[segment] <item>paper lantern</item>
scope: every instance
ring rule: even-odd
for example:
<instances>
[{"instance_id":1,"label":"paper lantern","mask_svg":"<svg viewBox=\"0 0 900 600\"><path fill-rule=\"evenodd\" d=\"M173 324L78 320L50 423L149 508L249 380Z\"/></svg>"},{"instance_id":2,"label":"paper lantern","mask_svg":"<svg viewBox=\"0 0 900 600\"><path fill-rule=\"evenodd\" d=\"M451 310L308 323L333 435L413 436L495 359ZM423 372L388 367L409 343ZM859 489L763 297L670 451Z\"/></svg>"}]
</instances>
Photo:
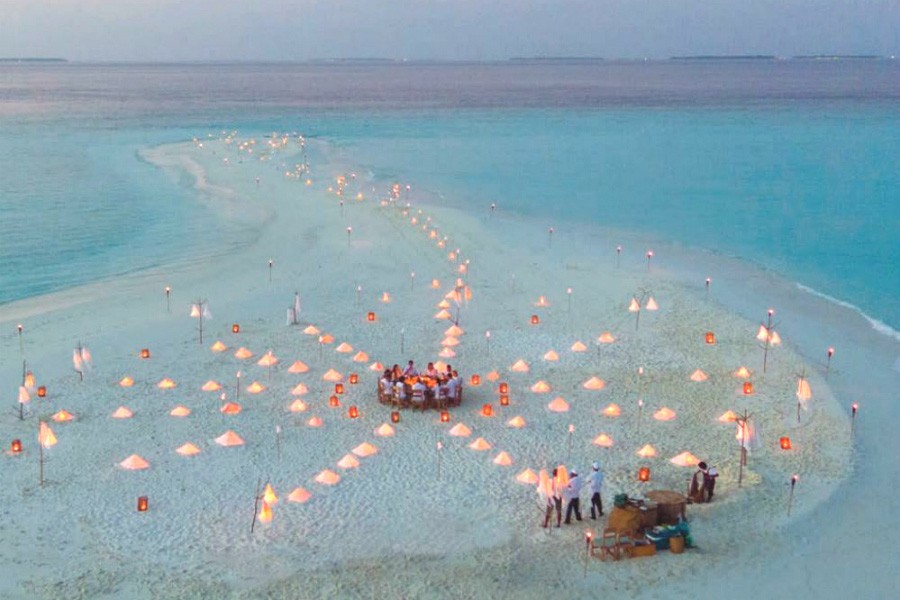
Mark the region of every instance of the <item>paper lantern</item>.
<instances>
[{"instance_id":1,"label":"paper lantern","mask_svg":"<svg viewBox=\"0 0 900 600\"><path fill-rule=\"evenodd\" d=\"M227 347L224 343L220 341L216 341L210 348L213 352L219 353L222 352L227 349Z\"/></svg>"},{"instance_id":2,"label":"paper lantern","mask_svg":"<svg viewBox=\"0 0 900 600\"><path fill-rule=\"evenodd\" d=\"M683 467L687 467L696 466L700 462L698 457L689 452L685 451L671 458L670 461L673 464Z\"/></svg>"},{"instance_id":3,"label":"paper lantern","mask_svg":"<svg viewBox=\"0 0 900 600\"><path fill-rule=\"evenodd\" d=\"M352 453L359 457L364 458L368 457L377 453L378 449L373 445L367 442L364 442L353 449Z\"/></svg>"},{"instance_id":4,"label":"paper lantern","mask_svg":"<svg viewBox=\"0 0 900 600\"><path fill-rule=\"evenodd\" d=\"M270 506L266 501L262 501L260 510L257 517L260 523L267 524L271 522L273 518L273 512Z\"/></svg>"},{"instance_id":5,"label":"paper lantern","mask_svg":"<svg viewBox=\"0 0 900 600\"><path fill-rule=\"evenodd\" d=\"M486 417L490 417L493 416L493 408L491 404L484 404L482 408L482 415Z\"/></svg>"},{"instance_id":6,"label":"paper lantern","mask_svg":"<svg viewBox=\"0 0 900 600\"><path fill-rule=\"evenodd\" d=\"M322 427L323 423L322 419L316 416L312 416L307 422L308 427L317 428Z\"/></svg>"},{"instance_id":7,"label":"paper lantern","mask_svg":"<svg viewBox=\"0 0 900 600\"><path fill-rule=\"evenodd\" d=\"M450 420L450 413L447 411L442 411L440 414L440 422L445 423L449 422Z\"/></svg>"},{"instance_id":8,"label":"paper lantern","mask_svg":"<svg viewBox=\"0 0 900 600\"><path fill-rule=\"evenodd\" d=\"M150 350L146 348L140 350L140 358L143 359L149 359L150 357Z\"/></svg>"},{"instance_id":9,"label":"paper lantern","mask_svg":"<svg viewBox=\"0 0 900 600\"><path fill-rule=\"evenodd\" d=\"M125 376L119 381L119 385L122 387L132 387L134 383L134 382L133 378L129 376Z\"/></svg>"},{"instance_id":10,"label":"paper lantern","mask_svg":"<svg viewBox=\"0 0 900 600\"><path fill-rule=\"evenodd\" d=\"M149 463L137 454L133 454L118 464L126 470L143 470L149 468Z\"/></svg>"},{"instance_id":11,"label":"paper lantern","mask_svg":"<svg viewBox=\"0 0 900 600\"><path fill-rule=\"evenodd\" d=\"M509 396L507 395L504 395L500 396L499 402L501 406L508 406L509 404Z\"/></svg>"},{"instance_id":12,"label":"paper lantern","mask_svg":"<svg viewBox=\"0 0 900 600\"><path fill-rule=\"evenodd\" d=\"M720 422L726 423L735 422L739 418L737 414L730 410L728 410L716 419Z\"/></svg>"},{"instance_id":13,"label":"paper lantern","mask_svg":"<svg viewBox=\"0 0 900 600\"><path fill-rule=\"evenodd\" d=\"M201 388L202 392L203 391L209 392L221 390L221 385L217 382L213 380L208 380Z\"/></svg>"},{"instance_id":14,"label":"paper lantern","mask_svg":"<svg viewBox=\"0 0 900 600\"><path fill-rule=\"evenodd\" d=\"M540 323L540 319L538 315L531 315L530 321L532 325L536 325Z\"/></svg>"},{"instance_id":15,"label":"paper lantern","mask_svg":"<svg viewBox=\"0 0 900 600\"><path fill-rule=\"evenodd\" d=\"M336 395L332 395L329 399L329 406L333 408L335 408L340 407L340 403L338 398Z\"/></svg>"},{"instance_id":16,"label":"paper lantern","mask_svg":"<svg viewBox=\"0 0 900 600\"><path fill-rule=\"evenodd\" d=\"M640 306L636 298L634 297L633 297L630 302L628 307L628 311L634 313L639 312L640 310Z\"/></svg>"},{"instance_id":17,"label":"paper lantern","mask_svg":"<svg viewBox=\"0 0 900 600\"><path fill-rule=\"evenodd\" d=\"M580 341L576 341L570 348L571 351L577 353L582 353L587 351L587 346Z\"/></svg>"},{"instance_id":18,"label":"paper lantern","mask_svg":"<svg viewBox=\"0 0 900 600\"><path fill-rule=\"evenodd\" d=\"M244 347L240 347L234 354L235 357L242 360L250 358L253 356L253 352L248 349L249 348Z\"/></svg>"},{"instance_id":19,"label":"paper lantern","mask_svg":"<svg viewBox=\"0 0 900 600\"><path fill-rule=\"evenodd\" d=\"M493 370L486 375L486 379L489 381L494 382L500 379L500 375L497 371Z\"/></svg>"},{"instance_id":20,"label":"paper lantern","mask_svg":"<svg viewBox=\"0 0 900 600\"><path fill-rule=\"evenodd\" d=\"M551 387L546 381L540 380L534 384L530 388L532 392L537 393L548 393L551 391Z\"/></svg>"},{"instance_id":21,"label":"paper lantern","mask_svg":"<svg viewBox=\"0 0 900 600\"><path fill-rule=\"evenodd\" d=\"M47 392L47 388L44 386L39 386L37 389L37 396L41 398L47 397L46 396Z\"/></svg>"},{"instance_id":22,"label":"paper lantern","mask_svg":"<svg viewBox=\"0 0 900 600\"><path fill-rule=\"evenodd\" d=\"M375 435L382 437L389 437L393 436L395 432L393 427L389 423L384 423L375 430Z\"/></svg>"},{"instance_id":23,"label":"paper lantern","mask_svg":"<svg viewBox=\"0 0 900 600\"><path fill-rule=\"evenodd\" d=\"M177 384L173 380L169 378L165 378L157 384L157 388L164 389L170 389L175 388Z\"/></svg>"},{"instance_id":24,"label":"paper lantern","mask_svg":"<svg viewBox=\"0 0 900 600\"><path fill-rule=\"evenodd\" d=\"M191 410L183 405L178 405L170 411L169 415L176 417L185 417L191 414Z\"/></svg>"},{"instance_id":25,"label":"paper lantern","mask_svg":"<svg viewBox=\"0 0 900 600\"><path fill-rule=\"evenodd\" d=\"M477 374L473 374L470 379L470 384L473 386L479 386L481 383L481 379L479 375Z\"/></svg>"},{"instance_id":26,"label":"paper lantern","mask_svg":"<svg viewBox=\"0 0 900 600\"><path fill-rule=\"evenodd\" d=\"M239 414L242 410L242 406L240 404L233 402L228 402L219 409L222 414L231 415L235 415Z\"/></svg>"},{"instance_id":27,"label":"paper lantern","mask_svg":"<svg viewBox=\"0 0 900 600\"><path fill-rule=\"evenodd\" d=\"M336 464L341 468L346 469L357 468L360 464L357 458L351 454L347 454Z\"/></svg>"},{"instance_id":28,"label":"paper lantern","mask_svg":"<svg viewBox=\"0 0 900 600\"><path fill-rule=\"evenodd\" d=\"M232 333L236 334L240 332L240 326L238 323L234 323L232 326Z\"/></svg>"},{"instance_id":29,"label":"paper lantern","mask_svg":"<svg viewBox=\"0 0 900 600\"><path fill-rule=\"evenodd\" d=\"M466 426L462 423L458 423L447 432L452 436L457 437L467 437L471 434L471 430Z\"/></svg>"},{"instance_id":30,"label":"paper lantern","mask_svg":"<svg viewBox=\"0 0 900 600\"><path fill-rule=\"evenodd\" d=\"M432 279L431 284L431 288L434 289L439 289L440 287L440 281L437 279Z\"/></svg>"},{"instance_id":31,"label":"paper lantern","mask_svg":"<svg viewBox=\"0 0 900 600\"><path fill-rule=\"evenodd\" d=\"M469 448L478 451L484 451L489 449L493 446L483 438L479 437L476 440L469 444Z\"/></svg>"},{"instance_id":32,"label":"paper lantern","mask_svg":"<svg viewBox=\"0 0 900 600\"><path fill-rule=\"evenodd\" d=\"M591 378L585 381L581 386L585 389L595 391L599 391L605 388L605 382L601 379L593 375Z\"/></svg>"},{"instance_id":33,"label":"paper lantern","mask_svg":"<svg viewBox=\"0 0 900 600\"><path fill-rule=\"evenodd\" d=\"M137 512L146 512L148 509L148 504L149 504L147 496L140 496L137 500Z\"/></svg>"},{"instance_id":34,"label":"paper lantern","mask_svg":"<svg viewBox=\"0 0 900 600\"><path fill-rule=\"evenodd\" d=\"M558 353L553 350L549 351L543 355L543 359L546 361L554 362L559 360L559 356Z\"/></svg>"},{"instance_id":35,"label":"paper lantern","mask_svg":"<svg viewBox=\"0 0 900 600\"><path fill-rule=\"evenodd\" d=\"M344 392L344 387L342 383L337 383L334 388L335 392L335 394L342 395Z\"/></svg>"},{"instance_id":36,"label":"paper lantern","mask_svg":"<svg viewBox=\"0 0 900 600\"><path fill-rule=\"evenodd\" d=\"M391 301L391 297L389 293L384 291L381 297L381 302L384 303L390 303Z\"/></svg>"},{"instance_id":37,"label":"paper lantern","mask_svg":"<svg viewBox=\"0 0 900 600\"><path fill-rule=\"evenodd\" d=\"M22 443L20 439L12 439L10 450L12 454L17 454L21 453L22 449Z\"/></svg>"},{"instance_id":38,"label":"paper lantern","mask_svg":"<svg viewBox=\"0 0 900 600\"><path fill-rule=\"evenodd\" d=\"M367 321L370 322L375 322L376 320L376 316L375 312L371 311L370 310L367 314Z\"/></svg>"},{"instance_id":39,"label":"paper lantern","mask_svg":"<svg viewBox=\"0 0 900 600\"><path fill-rule=\"evenodd\" d=\"M523 428L526 423L523 417L517 416L507 421L507 426L514 428Z\"/></svg>"},{"instance_id":40,"label":"paper lantern","mask_svg":"<svg viewBox=\"0 0 900 600\"><path fill-rule=\"evenodd\" d=\"M660 308L659 307L657 303L653 297L652 296L648 298L648 300L646 304L646 310L651 311L656 311Z\"/></svg>"},{"instance_id":41,"label":"paper lantern","mask_svg":"<svg viewBox=\"0 0 900 600\"><path fill-rule=\"evenodd\" d=\"M288 497L288 502L301 503L305 503L310 499L311 495L307 490L301 487L296 487L291 493Z\"/></svg>"},{"instance_id":42,"label":"paper lantern","mask_svg":"<svg viewBox=\"0 0 900 600\"><path fill-rule=\"evenodd\" d=\"M125 419L133 417L133 412L125 406L121 406L115 410L111 415L112 418L121 419Z\"/></svg>"},{"instance_id":43,"label":"paper lantern","mask_svg":"<svg viewBox=\"0 0 900 600\"><path fill-rule=\"evenodd\" d=\"M612 447L614 443L613 439L609 435L601 433L595 438L592 443L597 446L602 447Z\"/></svg>"},{"instance_id":44,"label":"paper lantern","mask_svg":"<svg viewBox=\"0 0 900 600\"><path fill-rule=\"evenodd\" d=\"M278 502L278 498L273 488L270 483L267 483L264 489L263 496L263 501L270 505L274 505Z\"/></svg>"},{"instance_id":45,"label":"paper lantern","mask_svg":"<svg viewBox=\"0 0 900 600\"><path fill-rule=\"evenodd\" d=\"M707 380L708 376L700 369L697 369L691 374L690 379L695 382L702 382Z\"/></svg>"},{"instance_id":46,"label":"paper lantern","mask_svg":"<svg viewBox=\"0 0 900 600\"><path fill-rule=\"evenodd\" d=\"M359 412L357 407L355 406L350 406L348 410L348 414L349 418L354 419L358 418L359 416Z\"/></svg>"},{"instance_id":47,"label":"paper lantern","mask_svg":"<svg viewBox=\"0 0 900 600\"><path fill-rule=\"evenodd\" d=\"M516 476L516 481L523 484L533 485L538 482L538 477L536 473L532 470L530 468L526 468Z\"/></svg>"},{"instance_id":48,"label":"paper lantern","mask_svg":"<svg viewBox=\"0 0 900 600\"><path fill-rule=\"evenodd\" d=\"M349 383L353 385L359 384L358 383L359 379L358 374L352 372L349 376Z\"/></svg>"},{"instance_id":49,"label":"paper lantern","mask_svg":"<svg viewBox=\"0 0 900 600\"><path fill-rule=\"evenodd\" d=\"M523 359L519 359L510 367L510 371L515 372L529 372L529 366Z\"/></svg>"},{"instance_id":50,"label":"paper lantern","mask_svg":"<svg viewBox=\"0 0 900 600\"><path fill-rule=\"evenodd\" d=\"M658 454L656 450L651 444L646 444L646 445L639 449L636 453L639 457L646 458L654 457Z\"/></svg>"},{"instance_id":51,"label":"paper lantern","mask_svg":"<svg viewBox=\"0 0 900 600\"><path fill-rule=\"evenodd\" d=\"M561 397L557 397L548 404L548 409L553 412L567 412L569 409L569 404Z\"/></svg>"},{"instance_id":52,"label":"paper lantern","mask_svg":"<svg viewBox=\"0 0 900 600\"><path fill-rule=\"evenodd\" d=\"M200 449L195 445L191 443L186 443L176 449L177 453L182 456L192 456L200 453Z\"/></svg>"},{"instance_id":53,"label":"paper lantern","mask_svg":"<svg viewBox=\"0 0 900 600\"><path fill-rule=\"evenodd\" d=\"M544 296L540 296L538 300L534 303L534 306L539 307L546 307L550 306L550 304L546 299Z\"/></svg>"},{"instance_id":54,"label":"paper lantern","mask_svg":"<svg viewBox=\"0 0 900 600\"><path fill-rule=\"evenodd\" d=\"M744 382L742 387L742 391L744 395L752 395L754 392L754 390L752 382L747 381L745 382Z\"/></svg>"},{"instance_id":55,"label":"paper lantern","mask_svg":"<svg viewBox=\"0 0 900 600\"><path fill-rule=\"evenodd\" d=\"M35 384L35 377L31 371L27 371L25 375L23 385L28 389L33 391Z\"/></svg>"},{"instance_id":56,"label":"paper lantern","mask_svg":"<svg viewBox=\"0 0 900 600\"><path fill-rule=\"evenodd\" d=\"M714 332L709 331L705 333L705 343L709 345L713 345L716 344L716 337L714 333Z\"/></svg>"},{"instance_id":57,"label":"paper lantern","mask_svg":"<svg viewBox=\"0 0 900 600\"><path fill-rule=\"evenodd\" d=\"M675 419L676 415L675 411L672 410L667 407L663 407L654 413L654 419L661 421L669 421Z\"/></svg>"},{"instance_id":58,"label":"paper lantern","mask_svg":"<svg viewBox=\"0 0 900 600\"><path fill-rule=\"evenodd\" d=\"M509 466L512 464L512 460L508 453L504 451L502 451L493 459L493 463L500 466Z\"/></svg>"},{"instance_id":59,"label":"paper lantern","mask_svg":"<svg viewBox=\"0 0 900 600\"><path fill-rule=\"evenodd\" d=\"M650 468L646 467L641 467L638 472L638 477L639 481L644 482L649 482L651 473Z\"/></svg>"},{"instance_id":60,"label":"paper lantern","mask_svg":"<svg viewBox=\"0 0 900 600\"><path fill-rule=\"evenodd\" d=\"M229 429L219 437L215 438L215 442L219 445L224 447L228 447L244 445L244 440L239 435Z\"/></svg>"},{"instance_id":61,"label":"paper lantern","mask_svg":"<svg viewBox=\"0 0 900 600\"><path fill-rule=\"evenodd\" d=\"M616 417L620 416L621 412L621 408L615 403L610 403L607 407L603 409L602 414L608 417Z\"/></svg>"},{"instance_id":62,"label":"paper lantern","mask_svg":"<svg viewBox=\"0 0 900 600\"><path fill-rule=\"evenodd\" d=\"M780 438L780 448L783 450L790 450L792 447L790 438L785 436Z\"/></svg>"},{"instance_id":63,"label":"paper lantern","mask_svg":"<svg viewBox=\"0 0 900 600\"><path fill-rule=\"evenodd\" d=\"M400 422L400 413L397 411L392 411L391 414L391 422L396 424Z\"/></svg>"},{"instance_id":64,"label":"paper lantern","mask_svg":"<svg viewBox=\"0 0 900 600\"><path fill-rule=\"evenodd\" d=\"M807 379L801 376L798 381L798 388L796 394L797 398L801 401L805 401L812 398L812 393L810 385Z\"/></svg>"}]
</instances>

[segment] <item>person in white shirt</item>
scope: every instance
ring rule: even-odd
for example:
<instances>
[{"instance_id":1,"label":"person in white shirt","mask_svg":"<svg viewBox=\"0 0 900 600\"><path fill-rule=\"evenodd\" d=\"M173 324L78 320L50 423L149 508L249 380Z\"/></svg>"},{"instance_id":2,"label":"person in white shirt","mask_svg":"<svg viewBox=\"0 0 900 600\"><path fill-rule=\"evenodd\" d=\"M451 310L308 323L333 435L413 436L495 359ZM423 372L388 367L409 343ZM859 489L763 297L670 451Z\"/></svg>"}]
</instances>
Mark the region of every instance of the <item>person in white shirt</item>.
<instances>
[{"instance_id":1,"label":"person in white shirt","mask_svg":"<svg viewBox=\"0 0 900 600\"><path fill-rule=\"evenodd\" d=\"M402 375L404 378L409 377L414 377L418 376L418 372L414 365L414 361L409 359L407 367L403 371Z\"/></svg>"},{"instance_id":2,"label":"person in white shirt","mask_svg":"<svg viewBox=\"0 0 900 600\"><path fill-rule=\"evenodd\" d=\"M552 494L547 500L547 505L543 527L547 528L549 524L554 508L556 512L557 529L560 527L562 510L562 490L559 489L557 482L557 475L558 471L555 467L552 472Z\"/></svg>"},{"instance_id":3,"label":"person in white shirt","mask_svg":"<svg viewBox=\"0 0 900 600\"><path fill-rule=\"evenodd\" d=\"M396 394L399 400L404 400L407 398L405 386L404 382L402 380L398 380L395 385Z\"/></svg>"},{"instance_id":4,"label":"person in white shirt","mask_svg":"<svg viewBox=\"0 0 900 600\"><path fill-rule=\"evenodd\" d=\"M571 470L569 482L564 491L565 498L568 502L566 512L565 524L570 524L573 510L577 520L581 522L582 518L580 511L580 494L582 486L582 481L575 470Z\"/></svg>"},{"instance_id":5,"label":"person in white shirt","mask_svg":"<svg viewBox=\"0 0 900 600\"><path fill-rule=\"evenodd\" d=\"M598 462L594 462L592 466L592 472L588 478L591 495L591 518L596 520L598 512L600 517L604 515L601 495L603 479L603 473Z\"/></svg>"},{"instance_id":6,"label":"person in white shirt","mask_svg":"<svg viewBox=\"0 0 900 600\"><path fill-rule=\"evenodd\" d=\"M425 399L425 395L427 391L427 387L421 380L417 380L415 384L413 384L412 389L413 394L412 397L413 402L420 406L424 403Z\"/></svg>"}]
</instances>

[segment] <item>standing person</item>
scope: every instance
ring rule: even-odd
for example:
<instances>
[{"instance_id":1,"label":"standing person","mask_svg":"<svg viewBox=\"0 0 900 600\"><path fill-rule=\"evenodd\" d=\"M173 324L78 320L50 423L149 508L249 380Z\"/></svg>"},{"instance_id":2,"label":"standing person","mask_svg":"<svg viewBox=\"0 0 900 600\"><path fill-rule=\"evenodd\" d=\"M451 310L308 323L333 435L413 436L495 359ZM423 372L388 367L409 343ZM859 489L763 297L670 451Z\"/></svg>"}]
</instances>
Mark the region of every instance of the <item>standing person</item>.
<instances>
[{"instance_id":1,"label":"standing person","mask_svg":"<svg viewBox=\"0 0 900 600\"><path fill-rule=\"evenodd\" d=\"M704 478L704 482L707 492L707 502L711 502L714 492L715 485L718 474L716 467L711 464L705 471Z\"/></svg>"},{"instance_id":2,"label":"standing person","mask_svg":"<svg viewBox=\"0 0 900 600\"><path fill-rule=\"evenodd\" d=\"M696 503L704 503L707 501L706 472L707 466L705 462L700 462L698 465L698 470L693 474L690 487L689 495L691 500Z\"/></svg>"},{"instance_id":3,"label":"standing person","mask_svg":"<svg viewBox=\"0 0 900 600\"><path fill-rule=\"evenodd\" d=\"M558 471L555 467L552 472L552 480L548 487L549 494L547 494L547 505L543 527L547 529L553 512L555 508L557 524L556 527L559 528L561 524L562 504L562 495L557 482L557 477Z\"/></svg>"},{"instance_id":4,"label":"standing person","mask_svg":"<svg viewBox=\"0 0 900 600\"><path fill-rule=\"evenodd\" d=\"M592 519L596 520L598 512L600 517L604 515L601 495L603 479L603 473L598 462L594 462L592 466L592 472L589 477L589 482L591 494L591 503L590 510Z\"/></svg>"},{"instance_id":5,"label":"standing person","mask_svg":"<svg viewBox=\"0 0 900 600\"><path fill-rule=\"evenodd\" d=\"M565 489L565 495L568 502L566 513L565 523L570 525L572 512L574 511L577 521L582 521L580 509L580 494L582 486L582 481L575 470L571 470L569 482Z\"/></svg>"}]
</instances>

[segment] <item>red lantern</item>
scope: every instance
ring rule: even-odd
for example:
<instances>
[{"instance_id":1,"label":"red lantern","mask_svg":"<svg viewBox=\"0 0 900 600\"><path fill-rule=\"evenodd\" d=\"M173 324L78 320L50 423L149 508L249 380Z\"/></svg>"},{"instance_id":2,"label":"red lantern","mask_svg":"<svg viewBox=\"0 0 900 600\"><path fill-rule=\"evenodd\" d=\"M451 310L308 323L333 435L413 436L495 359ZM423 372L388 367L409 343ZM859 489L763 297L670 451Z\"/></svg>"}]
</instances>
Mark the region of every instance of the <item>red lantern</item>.
<instances>
[{"instance_id":1,"label":"red lantern","mask_svg":"<svg viewBox=\"0 0 900 600\"><path fill-rule=\"evenodd\" d=\"M140 358L142 359L146 359L150 358L150 353L149 349L145 348L140 351Z\"/></svg>"},{"instance_id":2,"label":"red lantern","mask_svg":"<svg viewBox=\"0 0 900 600\"><path fill-rule=\"evenodd\" d=\"M470 379L470 382L472 386L479 386L481 382L480 376L477 374L473 374Z\"/></svg>"},{"instance_id":3,"label":"red lantern","mask_svg":"<svg viewBox=\"0 0 900 600\"><path fill-rule=\"evenodd\" d=\"M37 395L42 398L46 397L47 391L47 390L46 386L39 386L37 390Z\"/></svg>"},{"instance_id":4,"label":"red lantern","mask_svg":"<svg viewBox=\"0 0 900 600\"><path fill-rule=\"evenodd\" d=\"M358 374L352 372L349 376L349 383L354 385L358 384Z\"/></svg>"},{"instance_id":5,"label":"red lantern","mask_svg":"<svg viewBox=\"0 0 900 600\"><path fill-rule=\"evenodd\" d=\"M489 417L493 416L493 408L491 404L484 404L482 409L482 413L484 417Z\"/></svg>"},{"instance_id":6,"label":"red lantern","mask_svg":"<svg viewBox=\"0 0 900 600\"><path fill-rule=\"evenodd\" d=\"M754 392L753 386L752 382L747 381L743 383L743 387L742 390L744 395L752 395Z\"/></svg>"},{"instance_id":7,"label":"red lantern","mask_svg":"<svg viewBox=\"0 0 900 600\"><path fill-rule=\"evenodd\" d=\"M642 482L646 482L650 480L650 467L641 467L638 472L638 479Z\"/></svg>"},{"instance_id":8,"label":"red lantern","mask_svg":"<svg viewBox=\"0 0 900 600\"><path fill-rule=\"evenodd\" d=\"M338 397L336 395L332 395L329 399L329 405L334 408L335 407L339 407L340 405Z\"/></svg>"},{"instance_id":9,"label":"red lantern","mask_svg":"<svg viewBox=\"0 0 900 600\"><path fill-rule=\"evenodd\" d=\"M532 315L530 321L532 325L536 325L540 323L540 319L538 315L534 314L536 315Z\"/></svg>"},{"instance_id":10,"label":"red lantern","mask_svg":"<svg viewBox=\"0 0 900 600\"><path fill-rule=\"evenodd\" d=\"M391 414L391 421L394 423L398 423L400 420L400 413L397 411L392 411Z\"/></svg>"},{"instance_id":11,"label":"red lantern","mask_svg":"<svg viewBox=\"0 0 900 600\"><path fill-rule=\"evenodd\" d=\"M705 333L705 343L709 345L713 345L716 344L716 337L714 333L710 331L709 331Z\"/></svg>"},{"instance_id":12,"label":"red lantern","mask_svg":"<svg viewBox=\"0 0 900 600\"><path fill-rule=\"evenodd\" d=\"M22 449L22 443L20 439L13 439L11 443L11 451L13 454L17 454L21 453Z\"/></svg>"},{"instance_id":13,"label":"red lantern","mask_svg":"<svg viewBox=\"0 0 900 600\"><path fill-rule=\"evenodd\" d=\"M785 436L780 438L780 446L782 450L790 450L792 447L790 438Z\"/></svg>"},{"instance_id":14,"label":"red lantern","mask_svg":"<svg viewBox=\"0 0 900 600\"><path fill-rule=\"evenodd\" d=\"M341 395L344 393L344 387L342 383L336 383L334 388L336 394Z\"/></svg>"},{"instance_id":15,"label":"red lantern","mask_svg":"<svg viewBox=\"0 0 900 600\"><path fill-rule=\"evenodd\" d=\"M502 381L499 385L499 394L504 395L508 394L508 383Z\"/></svg>"},{"instance_id":16,"label":"red lantern","mask_svg":"<svg viewBox=\"0 0 900 600\"><path fill-rule=\"evenodd\" d=\"M450 421L450 413L447 411L442 411L440 415L440 420L442 423L446 423Z\"/></svg>"},{"instance_id":17,"label":"red lantern","mask_svg":"<svg viewBox=\"0 0 900 600\"><path fill-rule=\"evenodd\" d=\"M509 404L509 396L507 395L503 395L501 396L500 397L500 401L499 401L501 406L508 406Z\"/></svg>"},{"instance_id":18,"label":"red lantern","mask_svg":"<svg viewBox=\"0 0 900 600\"><path fill-rule=\"evenodd\" d=\"M367 321L372 322L376 320L376 313L371 311L367 313Z\"/></svg>"},{"instance_id":19,"label":"red lantern","mask_svg":"<svg viewBox=\"0 0 900 600\"><path fill-rule=\"evenodd\" d=\"M137 502L137 512L147 512L149 503L147 496L139 496Z\"/></svg>"},{"instance_id":20,"label":"red lantern","mask_svg":"<svg viewBox=\"0 0 900 600\"><path fill-rule=\"evenodd\" d=\"M235 322L232 326L232 333L234 333L236 334L240 332L240 325L236 323Z\"/></svg>"},{"instance_id":21,"label":"red lantern","mask_svg":"<svg viewBox=\"0 0 900 600\"><path fill-rule=\"evenodd\" d=\"M348 415L350 419L355 419L359 416L359 412L356 406L350 406L348 411Z\"/></svg>"}]
</instances>

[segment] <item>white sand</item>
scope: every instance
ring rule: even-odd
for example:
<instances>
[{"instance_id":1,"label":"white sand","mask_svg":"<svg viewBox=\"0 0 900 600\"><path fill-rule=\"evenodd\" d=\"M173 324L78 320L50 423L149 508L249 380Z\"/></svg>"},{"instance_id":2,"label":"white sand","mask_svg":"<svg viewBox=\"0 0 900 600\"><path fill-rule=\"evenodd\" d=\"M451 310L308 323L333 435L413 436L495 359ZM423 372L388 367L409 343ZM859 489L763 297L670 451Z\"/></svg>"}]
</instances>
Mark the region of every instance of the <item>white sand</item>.
<instances>
[{"instance_id":1,"label":"white sand","mask_svg":"<svg viewBox=\"0 0 900 600\"><path fill-rule=\"evenodd\" d=\"M144 158L171 171L183 169L195 177L201 199L219 211L228 241L220 254L2 307L1 331L25 324L25 354L49 398L29 404L33 415L20 422L12 409L0 417L0 442L22 438L24 456L3 456L0 592L2 598L443 597L545 596L550 589L576 598L608 590L643 597L727 590L732 597L882 595L896 583L890 549L876 534L896 526L896 445L888 402L897 386L897 341L876 333L861 316L733 260L621 234L512 219L500 209L492 218L417 203L409 216L379 203L387 190L350 180L342 217L337 198L324 190L340 173L335 165L313 164L313 186L283 175L282 165L299 162L295 143L266 162L237 153L236 143L210 140L149 150ZM545 533L533 487L515 483L515 473L565 463L586 474L591 461L601 460L606 474L605 507L618 491L640 494L635 471L644 463L654 470L651 488L683 490L692 471L667 462L685 449L719 466L716 503L688 508L698 550L615 564L592 562L582 577L581 538L590 521ZM464 334L451 363L467 376L479 372L485 383L467 389L450 425L438 423L437 413L404 413L393 438L375 437L373 430L390 416L376 401L370 364L436 360L447 322L431 318L458 275L446 254L457 247L471 263L472 300L459 311ZM716 422L721 412L748 408L764 445L752 453L742 489L738 489L735 426ZM48 452L45 487L38 487L37 422L63 407L79 416L73 423L51 423L60 443ZM256 379L269 388L257 396L241 391L242 414L222 416L217 393L199 391L209 378L221 382L232 401L238 369L244 387ZM250 533L255 487L269 480L281 498L271 522ZM755 329L771 305L786 345L772 350L765 375ZM16 333L4 336L0 375L12 399L22 370ZM328 368L360 374L360 386L348 385L341 410L327 407L332 385L320 378ZM95 366L81 384L71 369L71 350L80 339L93 351ZM650 289L661 310L642 313L638 331L626 306L633 293ZM188 304L198 296L208 300L213 315L200 346ZM799 373L808 375L815 397L797 425L795 392ZM380 449L355 469L338 468L340 458L366 440ZM511 406L501 408L487 374L494 369L511 385ZM300 381L309 386L307 413L290 414L291 390ZM745 398L732 372L743 364L752 370L756 394ZM283 324L295 289L304 297L300 328ZM247 440L244 447L222 449L212 440L230 428ZM116 464L135 452L152 464L145 472L127 472ZM335 343L320 349L315 337L300 332L309 323L334 336ZM362 365L333 350L343 341L370 355ZM312 478L325 467L343 476L335 487L319 485ZM448 245L441 251L420 227L428 217ZM855 400L862 404L852 447L847 407ZM789 477L801 475L790 519L786 515ZM306 504L287 503L287 495L299 485L313 493ZM255 362L269 348L281 361L270 373ZM445 432L458 421L473 429L471 438L450 438ZM545 405L559 395L571 405L569 413L550 413ZM822 363L828 345L838 348L827 384ZM580 384L595 374L608 384L600 393L583 389ZM173 451L187 441L201 447L200 455L184 458ZM676 420L660 423L651 417L663 405L677 412ZM108 416L120 404L132 408L135 418L119 421ZM532 394L528 388L542 378L554 387L551 394ZM590 445L601 431L614 437L613 449ZM491 461L500 450L510 453L514 465L500 468ZM530 373L511 373L508 367L521 357L531 365ZM480 453L465 447L480 436L494 448ZM659 457L641 460L634 452L649 442ZM599 414L612 401L623 407L618 419ZM298 358L311 366L305 375L286 372ZM150 496L150 512L135 512L138 495ZM193 410L185 419L167 414L180 403ZM232 357L240 345L255 352L246 362ZM702 384L688 380L697 367L710 375ZM597 345L604 330L618 337L614 345ZM484 402L493 402L497 417L479 416ZM517 414L528 422L523 430L505 426ZM650 243L656 253L648 273L643 253ZM172 286L172 313L165 313L165 285ZM155 387L166 376L178 382L174 391ZM776 448L781 435L791 436L793 451ZM570 459L566 448L567 425L575 424ZM701 336L714 330L720 343L709 348ZM704 277L714 277L710 301L704 299ZM208 348L220 339L230 350L217 355ZM444 444L440 479L437 474L437 441ZM620 268L615 267L615 244L625 245ZM325 422L318 430L304 424L314 414ZM645 403L639 431L636 400L641 394ZM348 405L358 405L361 419L346 418ZM132 389L116 385L125 374L136 380ZM568 350L579 339L589 347L584 354ZM553 348L561 358L554 364L541 359ZM552 303L548 309L532 306L542 294ZM275 426L283 430L279 454ZM550 246L546 227L556 226ZM137 358L146 346L153 358Z\"/></svg>"}]
</instances>

